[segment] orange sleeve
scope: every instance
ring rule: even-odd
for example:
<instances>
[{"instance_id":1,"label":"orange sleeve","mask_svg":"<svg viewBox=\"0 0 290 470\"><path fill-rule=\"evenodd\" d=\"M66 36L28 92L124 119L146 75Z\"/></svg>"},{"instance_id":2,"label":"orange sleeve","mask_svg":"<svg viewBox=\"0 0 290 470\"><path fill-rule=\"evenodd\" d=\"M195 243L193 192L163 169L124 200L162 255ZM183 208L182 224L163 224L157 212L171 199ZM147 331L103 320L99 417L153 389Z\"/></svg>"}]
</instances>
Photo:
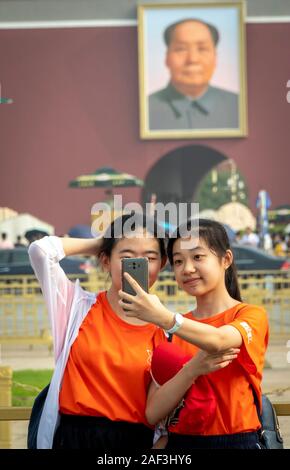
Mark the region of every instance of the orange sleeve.
<instances>
[{"instance_id":1,"label":"orange sleeve","mask_svg":"<svg viewBox=\"0 0 290 470\"><path fill-rule=\"evenodd\" d=\"M266 312L263 308L252 305L247 305L239 311L230 325L238 329L242 337L243 341L240 352L237 358L240 364L249 374L254 375L258 373L260 375L263 369L265 352L268 344L269 330L268 320Z\"/></svg>"}]
</instances>

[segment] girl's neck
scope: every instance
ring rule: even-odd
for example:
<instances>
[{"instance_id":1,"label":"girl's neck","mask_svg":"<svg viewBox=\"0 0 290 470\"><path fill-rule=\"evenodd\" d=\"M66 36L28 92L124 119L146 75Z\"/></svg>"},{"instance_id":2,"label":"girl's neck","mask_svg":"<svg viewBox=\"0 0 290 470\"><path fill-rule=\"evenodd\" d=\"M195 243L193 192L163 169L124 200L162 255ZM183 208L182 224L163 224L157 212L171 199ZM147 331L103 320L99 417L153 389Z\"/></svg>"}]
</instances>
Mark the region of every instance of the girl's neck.
<instances>
[{"instance_id":1,"label":"girl's neck","mask_svg":"<svg viewBox=\"0 0 290 470\"><path fill-rule=\"evenodd\" d=\"M148 323L133 317L128 317L123 310L119 304L119 299L118 291L113 287L115 286L111 285L107 292L107 299L112 309L116 315L124 321L129 324L136 325L144 325Z\"/></svg>"},{"instance_id":2,"label":"girl's neck","mask_svg":"<svg viewBox=\"0 0 290 470\"><path fill-rule=\"evenodd\" d=\"M217 292L212 292L196 298L197 304L196 308L193 312L193 315L198 318L208 318L225 311L231 308L240 303L239 301L233 298L229 295L227 291L222 295L217 296Z\"/></svg>"}]
</instances>

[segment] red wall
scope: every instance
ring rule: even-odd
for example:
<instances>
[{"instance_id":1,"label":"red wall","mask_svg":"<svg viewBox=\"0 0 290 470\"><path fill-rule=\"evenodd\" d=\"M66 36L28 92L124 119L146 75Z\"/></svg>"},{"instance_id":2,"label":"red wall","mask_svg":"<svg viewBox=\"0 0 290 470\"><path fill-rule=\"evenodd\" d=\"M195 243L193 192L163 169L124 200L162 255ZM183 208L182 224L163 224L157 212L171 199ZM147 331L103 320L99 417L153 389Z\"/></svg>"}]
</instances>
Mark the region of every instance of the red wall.
<instances>
[{"instance_id":1,"label":"red wall","mask_svg":"<svg viewBox=\"0 0 290 470\"><path fill-rule=\"evenodd\" d=\"M247 59L249 122L249 134L248 138L196 140L179 140L142 141L139 137L137 52L137 31L136 27L72 29L0 30L0 81L2 85L2 96L14 98L13 105L0 105L0 140L1 158L0 185L0 206L8 206L20 212L29 212L55 225L57 233L64 233L75 223L90 223L90 207L104 196L101 189L68 189L68 181L79 175L91 172L101 166L111 166L144 178L154 163L167 152L180 146L198 143L213 147L235 160L250 189L251 204L254 209L258 189L268 189L274 206L290 202L289 180L290 168L290 105L286 100L286 84L290 77L290 23L280 24L247 24ZM140 189L129 189L123 192L125 201L139 199Z\"/></svg>"}]
</instances>

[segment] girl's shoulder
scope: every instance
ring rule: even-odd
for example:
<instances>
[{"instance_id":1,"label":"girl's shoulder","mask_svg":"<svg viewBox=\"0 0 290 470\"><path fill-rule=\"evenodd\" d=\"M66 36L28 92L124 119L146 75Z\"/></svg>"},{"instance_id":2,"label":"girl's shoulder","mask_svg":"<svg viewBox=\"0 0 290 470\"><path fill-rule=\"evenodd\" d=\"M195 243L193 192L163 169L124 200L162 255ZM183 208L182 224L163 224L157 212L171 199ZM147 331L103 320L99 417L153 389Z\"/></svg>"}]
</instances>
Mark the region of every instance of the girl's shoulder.
<instances>
[{"instance_id":1,"label":"girl's shoulder","mask_svg":"<svg viewBox=\"0 0 290 470\"><path fill-rule=\"evenodd\" d=\"M241 302L243 303L238 304L237 307L237 313L247 313L266 314L266 311L264 307L259 305L247 303Z\"/></svg>"},{"instance_id":2,"label":"girl's shoulder","mask_svg":"<svg viewBox=\"0 0 290 470\"><path fill-rule=\"evenodd\" d=\"M224 311L207 318L199 319L195 317L193 312L191 311L183 315L186 318L203 322L204 323L211 323L216 325L214 326L231 323L240 317L257 318L263 318L267 319L267 314L265 308L261 306L247 303L241 302Z\"/></svg>"},{"instance_id":3,"label":"girl's shoulder","mask_svg":"<svg viewBox=\"0 0 290 470\"><path fill-rule=\"evenodd\" d=\"M267 312L263 306L253 304L243 303L239 309L238 308L236 312L231 321L234 322L238 321L240 323L246 323L251 325L260 330L261 332L269 328L269 322Z\"/></svg>"}]
</instances>

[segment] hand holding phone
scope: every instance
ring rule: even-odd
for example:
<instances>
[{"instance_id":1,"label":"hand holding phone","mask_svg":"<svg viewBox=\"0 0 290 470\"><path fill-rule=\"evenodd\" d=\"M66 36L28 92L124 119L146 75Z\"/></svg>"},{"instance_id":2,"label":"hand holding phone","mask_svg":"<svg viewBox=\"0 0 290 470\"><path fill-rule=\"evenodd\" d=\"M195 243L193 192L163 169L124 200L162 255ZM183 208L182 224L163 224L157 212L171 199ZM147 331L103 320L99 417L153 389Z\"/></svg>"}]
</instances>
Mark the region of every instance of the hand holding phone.
<instances>
[{"instance_id":1,"label":"hand holding phone","mask_svg":"<svg viewBox=\"0 0 290 470\"><path fill-rule=\"evenodd\" d=\"M125 272L129 273L132 277L142 288L147 293L149 289L148 282L148 258L122 258L122 290L127 293L131 295L136 295L136 293L129 283L124 277ZM129 302L124 300L124 302L129 303Z\"/></svg>"}]
</instances>

